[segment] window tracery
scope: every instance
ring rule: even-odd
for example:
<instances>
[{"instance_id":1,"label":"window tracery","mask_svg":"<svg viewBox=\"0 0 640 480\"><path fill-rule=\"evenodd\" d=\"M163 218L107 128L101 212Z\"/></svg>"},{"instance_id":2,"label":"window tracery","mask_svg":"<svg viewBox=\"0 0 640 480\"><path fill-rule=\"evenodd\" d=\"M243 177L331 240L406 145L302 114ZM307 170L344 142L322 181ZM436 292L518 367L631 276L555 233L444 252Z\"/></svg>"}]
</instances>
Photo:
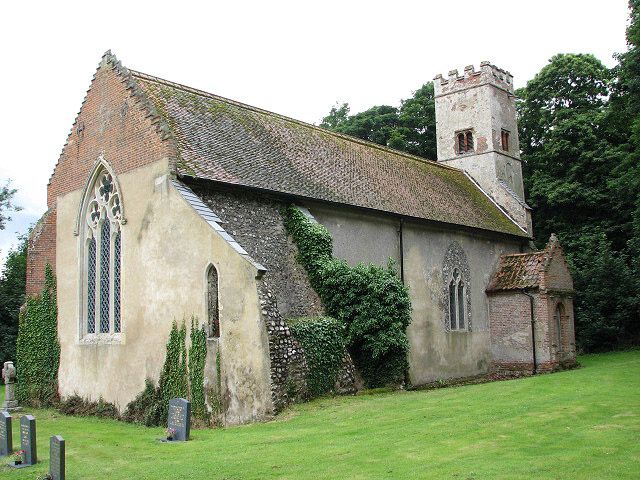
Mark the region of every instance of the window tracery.
<instances>
[{"instance_id":1,"label":"window tracery","mask_svg":"<svg viewBox=\"0 0 640 480\"><path fill-rule=\"evenodd\" d=\"M87 198L84 217L84 262L85 271L83 289L83 318L85 334L108 334L121 332L121 234L122 212L120 196L116 182L107 169L101 168L85 196Z\"/></svg>"}]
</instances>

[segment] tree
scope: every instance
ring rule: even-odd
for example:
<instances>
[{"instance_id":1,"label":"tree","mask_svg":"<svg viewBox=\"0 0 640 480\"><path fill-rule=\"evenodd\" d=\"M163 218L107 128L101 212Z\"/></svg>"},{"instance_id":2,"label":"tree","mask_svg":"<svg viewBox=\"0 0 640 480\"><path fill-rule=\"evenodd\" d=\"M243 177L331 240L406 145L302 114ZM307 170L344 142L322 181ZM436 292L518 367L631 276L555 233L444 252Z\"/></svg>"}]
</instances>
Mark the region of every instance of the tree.
<instances>
[{"instance_id":1,"label":"tree","mask_svg":"<svg viewBox=\"0 0 640 480\"><path fill-rule=\"evenodd\" d=\"M18 332L19 310L25 299L27 235L18 237L20 242L16 248L9 251L4 268L0 277L0 364L10 360L15 362L16 342Z\"/></svg>"},{"instance_id":2,"label":"tree","mask_svg":"<svg viewBox=\"0 0 640 480\"><path fill-rule=\"evenodd\" d=\"M537 239L541 244L553 232L557 233L562 242L574 275L576 294L576 319L578 344L586 350L607 349L634 342L638 334L637 283L633 279L631 260L627 247L633 235L634 210L637 200L636 190L628 187L634 174L629 164L625 167L624 154L619 145L619 138L611 134L610 113L612 107L609 101L612 85L612 72L591 54L562 54L556 56L522 89L517 92L519 99L517 104L525 184L528 201L533 208L533 222Z\"/></svg>"},{"instance_id":3,"label":"tree","mask_svg":"<svg viewBox=\"0 0 640 480\"><path fill-rule=\"evenodd\" d=\"M21 207L16 206L13 202L13 198L17 190L10 188L10 181L7 181L3 187L0 187L0 230L4 229L7 222L11 220L11 216L8 216L8 212L21 210Z\"/></svg>"},{"instance_id":4,"label":"tree","mask_svg":"<svg viewBox=\"0 0 640 480\"><path fill-rule=\"evenodd\" d=\"M349 116L349 105L345 103L332 107L329 114L321 121L321 127L423 157L436 160L435 109L434 91L432 83L427 83L413 93L412 97L401 102L400 108L385 105L375 106L365 111Z\"/></svg>"}]
</instances>

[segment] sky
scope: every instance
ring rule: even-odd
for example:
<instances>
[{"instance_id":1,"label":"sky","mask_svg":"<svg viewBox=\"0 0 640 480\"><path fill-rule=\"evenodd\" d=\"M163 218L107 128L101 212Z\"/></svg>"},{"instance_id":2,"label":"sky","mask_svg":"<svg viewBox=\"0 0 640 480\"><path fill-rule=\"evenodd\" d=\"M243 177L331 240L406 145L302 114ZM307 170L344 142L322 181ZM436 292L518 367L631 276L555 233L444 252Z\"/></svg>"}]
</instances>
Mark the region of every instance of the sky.
<instances>
[{"instance_id":1,"label":"sky","mask_svg":"<svg viewBox=\"0 0 640 480\"><path fill-rule=\"evenodd\" d=\"M538 0L534 2L515 0L458 0L454 2L393 0L379 1L205 1L57 1L3 2L0 17L0 110L0 131L3 147L0 156L0 186L8 180L18 190L14 202L22 207L0 233L0 266L16 240L16 233L24 233L46 211L46 186L103 53L110 48L125 66L308 122L317 124L336 102L349 102L352 114L380 104L397 105L436 75L488 60L512 73L516 88L523 86L557 53L592 53L610 67L615 64L612 54L626 50L627 0Z\"/></svg>"}]
</instances>

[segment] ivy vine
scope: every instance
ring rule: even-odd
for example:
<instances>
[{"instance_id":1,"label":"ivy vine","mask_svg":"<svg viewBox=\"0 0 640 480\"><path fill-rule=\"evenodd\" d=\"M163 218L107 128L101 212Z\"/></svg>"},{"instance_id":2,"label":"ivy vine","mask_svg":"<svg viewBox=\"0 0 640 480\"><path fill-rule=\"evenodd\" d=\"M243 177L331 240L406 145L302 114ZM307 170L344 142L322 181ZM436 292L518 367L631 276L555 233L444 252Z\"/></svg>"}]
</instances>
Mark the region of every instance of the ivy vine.
<instances>
[{"instance_id":1,"label":"ivy vine","mask_svg":"<svg viewBox=\"0 0 640 480\"><path fill-rule=\"evenodd\" d=\"M337 376L341 365L345 347L344 340L344 325L335 319L328 317L303 317L286 320L291 332L303 347L309 371L307 379L310 396L318 396L330 392L334 388Z\"/></svg>"},{"instance_id":2,"label":"ivy vine","mask_svg":"<svg viewBox=\"0 0 640 480\"><path fill-rule=\"evenodd\" d=\"M204 373L207 349L206 340L206 333L203 326L198 327L196 319L193 316L191 320L190 345L188 359L188 364L192 409L192 415L196 418L205 421L209 418L205 402L204 381Z\"/></svg>"},{"instance_id":3,"label":"ivy vine","mask_svg":"<svg viewBox=\"0 0 640 480\"><path fill-rule=\"evenodd\" d=\"M57 400L58 396L57 382L60 357L60 347L57 335L56 281L51 267L48 263L45 268L45 277L44 286L41 294L27 298L25 307L20 315L16 352L16 368L17 372L16 397L20 403L37 407L53 405Z\"/></svg>"},{"instance_id":4,"label":"ivy vine","mask_svg":"<svg viewBox=\"0 0 640 480\"><path fill-rule=\"evenodd\" d=\"M298 248L297 260L304 266L309 276L310 283L321 299L327 313L345 325L345 342L355 363L369 387L375 387L402 382L407 367L408 341L405 330L411 321L411 304L407 288L403 285L391 263L385 268L371 264L359 264L353 268L343 260L334 258L332 252L332 237L324 226L309 219L292 204L283 213L286 230L292 237Z\"/></svg>"}]
</instances>

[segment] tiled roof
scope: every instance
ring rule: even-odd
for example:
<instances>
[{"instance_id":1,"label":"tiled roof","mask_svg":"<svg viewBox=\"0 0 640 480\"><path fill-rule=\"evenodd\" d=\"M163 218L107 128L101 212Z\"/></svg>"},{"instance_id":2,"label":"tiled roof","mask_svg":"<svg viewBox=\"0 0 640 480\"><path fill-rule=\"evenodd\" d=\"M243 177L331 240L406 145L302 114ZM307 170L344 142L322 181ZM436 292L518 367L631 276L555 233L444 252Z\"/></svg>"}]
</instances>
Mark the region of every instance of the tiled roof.
<instances>
[{"instance_id":1,"label":"tiled roof","mask_svg":"<svg viewBox=\"0 0 640 480\"><path fill-rule=\"evenodd\" d=\"M417 218L460 225L524 237L528 236L501 210L460 170L328 131L302 122L134 71L127 71L169 127L170 133L177 143L180 158L176 162L178 174L288 194L300 197L356 206Z\"/></svg>"},{"instance_id":2,"label":"tiled roof","mask_svg":"<svg viewBox=\"0 0 640 480\"><path fill-rule=\"evenodd\" d=\"M544 250L538 252L522 254L503 255L497 268L490 281L487 291L511 290L536 288L540 286L541 281L541 277L544 273L545 264L548 257L548 252Z\"/></svg>"}]
</instances>

